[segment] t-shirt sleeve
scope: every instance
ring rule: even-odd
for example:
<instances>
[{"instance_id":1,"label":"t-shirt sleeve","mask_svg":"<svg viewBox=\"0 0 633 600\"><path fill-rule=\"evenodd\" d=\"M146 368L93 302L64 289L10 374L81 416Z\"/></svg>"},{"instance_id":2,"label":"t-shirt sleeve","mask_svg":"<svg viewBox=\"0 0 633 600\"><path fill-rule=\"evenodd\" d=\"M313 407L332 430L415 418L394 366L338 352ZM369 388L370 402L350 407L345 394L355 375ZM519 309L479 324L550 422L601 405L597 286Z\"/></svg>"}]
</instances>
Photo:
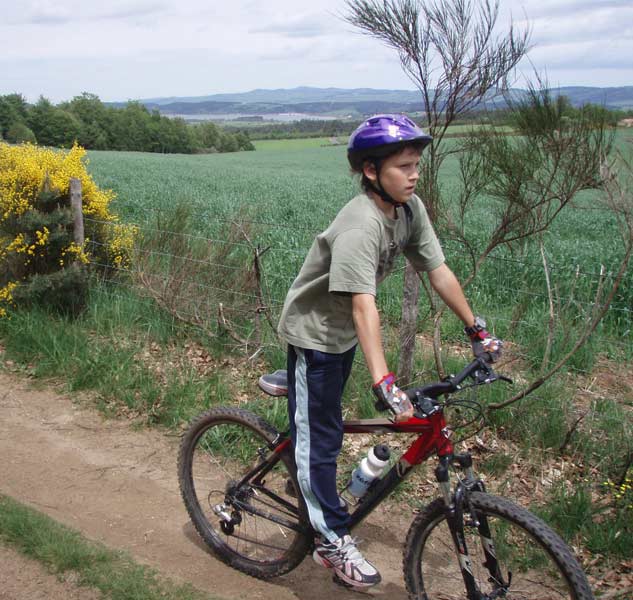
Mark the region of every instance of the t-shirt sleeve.
<instances>
[{"instance_id":1,"label":"t-shirt sleeve","mask_svg":"<svg viewBox=\"0 0 633 600\"><path fill-rule=\"evenodd\" d=\"M376 275L379 257L379 245L377 236L362 228L356 228L341 232L334 240L331 247L331 262L329 274L329 292L350 293L367 293L375 295L376 291Z\"/></svg>"},{"instance_id":2,"label":"t-shirt sleeve","mask_svg":"<svg viewBox=\"0 0 633 600\"><path fill-rule=\"evenodd\" d=\"M446 261L440 244L429 218L426 209L420 200L416 199L415 205L413 208L414 217L413 222L413 231L409 242L405 248L404 253L407 258L413 265L416 271L430 271L440 266Z\"/></svg>"}]
</instances>

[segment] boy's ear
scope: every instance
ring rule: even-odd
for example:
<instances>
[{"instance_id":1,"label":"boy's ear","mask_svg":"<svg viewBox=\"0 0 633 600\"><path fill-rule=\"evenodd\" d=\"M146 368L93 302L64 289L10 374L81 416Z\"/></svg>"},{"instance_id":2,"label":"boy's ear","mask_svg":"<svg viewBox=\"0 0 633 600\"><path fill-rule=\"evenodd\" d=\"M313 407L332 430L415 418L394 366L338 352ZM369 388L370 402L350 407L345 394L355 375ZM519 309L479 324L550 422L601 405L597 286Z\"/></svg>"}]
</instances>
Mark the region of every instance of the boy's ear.
<instances>
[{"instance_id":1,"label":"boy's ear","mask_svg":"<svg viewBox=\"0 0 633 600\"><path fill-rule=\"evenodd\" d=\"M363 164L363 173L370 181L375 182L377 181L377 177L376 168L374 163L366 160Z\"/></svg>"}]
</instances>

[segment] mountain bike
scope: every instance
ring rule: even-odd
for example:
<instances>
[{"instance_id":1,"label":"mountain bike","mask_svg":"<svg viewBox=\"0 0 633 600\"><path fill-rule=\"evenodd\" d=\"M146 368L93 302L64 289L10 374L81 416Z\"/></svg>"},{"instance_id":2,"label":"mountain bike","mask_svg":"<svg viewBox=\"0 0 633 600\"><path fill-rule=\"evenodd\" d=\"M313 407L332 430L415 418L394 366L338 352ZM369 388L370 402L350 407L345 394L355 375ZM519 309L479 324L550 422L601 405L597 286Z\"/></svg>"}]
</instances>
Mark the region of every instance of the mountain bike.
<instances>
[{"instance_id":1,"label":"mountain bike","mask_svg":"<svg viewBox=\"0 0 633 600\"><path fill-rule=\"evenodd\" d=\"M415 516L406 536L403 560L404 578L409 597L416 600L489 600L500 598L540 600L564 598L586 600L594 598L581 566L563 540L539 518L506 499L486 493L484 482L475 475L471 454L454 452L453 427L448 425L447 414L484 416L481 404L472 398L461 398L460 391L509 379L497 374L482 358L475 359L457 375L406 391L416 410L413 418L397 423L385 418L344 421L344 434L416 434L413 442L382 477L373 481L364 497L349 507L353 529L398 487L417 465L436 455L435 475L441 494ZM179 483L183 500L196 530L218 558L235 569L265 580L291 571L313 549L315 537L299 487L292 443L288 432L280 432L254 413L235 407L212 408L192 421L182 438L178 464ZM260 387L273 396L282 396L287 392L286 371L260 377Z\"/></svg>"}]
</instances>

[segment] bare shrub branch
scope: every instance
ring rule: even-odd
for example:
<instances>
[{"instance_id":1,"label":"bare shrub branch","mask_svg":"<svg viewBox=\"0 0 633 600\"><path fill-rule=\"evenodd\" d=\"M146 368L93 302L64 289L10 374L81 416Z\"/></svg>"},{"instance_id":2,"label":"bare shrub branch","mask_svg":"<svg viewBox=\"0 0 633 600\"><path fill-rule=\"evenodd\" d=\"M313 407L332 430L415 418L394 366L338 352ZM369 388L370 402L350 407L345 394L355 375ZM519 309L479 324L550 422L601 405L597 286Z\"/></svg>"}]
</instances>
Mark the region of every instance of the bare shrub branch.
<instances>
[{"instance_id":1,"label":"bare shrub branch","mask_svg":"<svg viewBox=\"0 0 633 600\"><path fill-rule=\"evenodd\" d=\"M593 303L585 318L585 323L576 329L582 332L570 350L558 360L556 364L520 392L504 402L489 405L487 410L494 410L506 407L525 397L545 383L549 379L585 344L607 312L629 268L633 251L633 164L620 153L612 164L603 161L601 168L604 185L601 200L616 218L622 239L623 253L610 288L605 292L605 270L603 266L597 285Z\"/></svg>"},{"instance_id":2,"label":"bare shrub branch","mask_svg":"<svg viewBox=\"0 0 633 600\"><path fill-rule=\"evenodd\" d=\"M202 328L208 336L217 336L215 329L226 334L248 353L257 352L263 343L262 316L274 328L263 289L261 258L266 251L253 243L252 225L239 215L224 228L221 240L212 240L190 234L193 216L187 207L179 207L169 216L159 216L156 228L145 233L137 250L133 276L146 293L179 321Z\"/></svg>"},{"instance_id":3,"label":"bare shrub branch","mask_svg":"<svg viewBox=\"0 0 633 600\"><path fill-rule=\"evenodd\" d=\"M459 228L453 227L451 221L442 219L448 213L438 180L439 169L451 150L442 144L448 126L461 115L479 105L490 92L506 89L509 76L529 49L529 30L517 32L512 25L504 34L495 35L499 3L486 0L346 0L348 11L343 18L362 32L377 39L397 52L404 71L420 92L427 128L434 140L426 151L418 186L431 220L437 225L445 225L458 235ZM415 339L411 334L417 323L417 292L407 290L403 303L401 346L401 360L397 371L404 380L411 380ZM419 286L413 267L407 263L405 278L408 286ZM440 349L434 348L438 358Z\"/></svg>"}]
</instances>

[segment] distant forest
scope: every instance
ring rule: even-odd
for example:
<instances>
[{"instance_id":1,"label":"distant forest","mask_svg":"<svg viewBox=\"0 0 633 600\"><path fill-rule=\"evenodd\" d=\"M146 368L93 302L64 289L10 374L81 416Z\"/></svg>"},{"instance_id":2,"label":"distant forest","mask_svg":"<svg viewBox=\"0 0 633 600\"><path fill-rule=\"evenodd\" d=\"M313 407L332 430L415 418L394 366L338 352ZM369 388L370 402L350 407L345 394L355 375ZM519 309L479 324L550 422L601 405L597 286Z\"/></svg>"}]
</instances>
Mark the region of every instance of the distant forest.
<instances>
[{"instance_id":1,"label":"distant forest","mask_svg":"<svg viewBox=\"0 0 633 600\"><path fill-rule=\"evenodd\" d=\"M53 147L71 147L75 141L87 149L176 153L232 152L243 150L255 150L247 133L243 131L226 132L210 122L189 125L182 119L165 117L155 110L151 111L138 102L130 102L119 108L106 106L96 95L85 93L66 102L55 105L42 96L36 104L28 104L20 93L0 96L0 138L12 143L31 142Z\"/></svg>"},{"instance_id":2,"label":"distant forest","mask_svg":"<svg viewBox=\"0 0 633 600\"><path fill-rule=\"evenodd\" d=\"M272 122L259 118L260 122L245 123L247 117L218 124L208 120L190 124L184 119L162 115L157 105L148 107L138 100L116 105L103 103L96 95L85 93L68 101L54 105L43 96L34 104L28 104L20 94L0 95L0 138L11 143L31 142L53 147L70 147L76 141L87 149L154 152L161 153L198 153L231 152L255 149L251 140L317 137L338 138L341 142L346 139L363 117L330 120L304 119L292 122ZM609 110L603 106L587 103L582 109L575 107L567 96L559 95L555 100L563 115L573 119L576 111L590 109L607 113L607 120L613 124L624 118L633 116L633 110ZM472 111L453 124L460 125L485 122L512 126L510 111L504 107L493 110ZM423 114L412 116L424 127ZM379 112L376 106L368 114Z\"/></svg>"}]
</instances>

